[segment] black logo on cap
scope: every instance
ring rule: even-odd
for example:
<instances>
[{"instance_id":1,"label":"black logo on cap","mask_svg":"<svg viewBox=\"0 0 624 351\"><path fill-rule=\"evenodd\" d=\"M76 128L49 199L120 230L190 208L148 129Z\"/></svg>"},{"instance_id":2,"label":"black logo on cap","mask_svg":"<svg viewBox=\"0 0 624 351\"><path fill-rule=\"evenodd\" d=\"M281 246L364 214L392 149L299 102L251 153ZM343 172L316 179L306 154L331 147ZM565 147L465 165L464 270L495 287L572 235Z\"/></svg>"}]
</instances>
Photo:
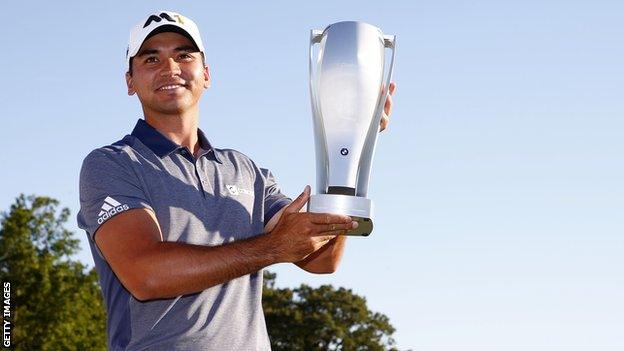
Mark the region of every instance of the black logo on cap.
<instances>
[{"instance_id":1,"label":"black logo on cap","mask_svg":"<svg viewBox=\"0 0 624 351\"><path fill-rule=\"evenodd\" d=\"M164 19L170 22L176 22L176 20L172 18L169 14L163 12L158 16L154 15L150 15L150 16L145 23L143 27L144 28L148 26L153 22L159 22L163 19Z\"/></svg>"},{"instance_id":2,"label":"black logo on cap","mask_svg":"<svg viewBox=\"0 0 624 351\"><path fill-rule=\"evenodd\" d=\"M342 148L340 151L341 155L345 156L348 155L349 151L347 148Z\"/></svg>"}]
</instances>

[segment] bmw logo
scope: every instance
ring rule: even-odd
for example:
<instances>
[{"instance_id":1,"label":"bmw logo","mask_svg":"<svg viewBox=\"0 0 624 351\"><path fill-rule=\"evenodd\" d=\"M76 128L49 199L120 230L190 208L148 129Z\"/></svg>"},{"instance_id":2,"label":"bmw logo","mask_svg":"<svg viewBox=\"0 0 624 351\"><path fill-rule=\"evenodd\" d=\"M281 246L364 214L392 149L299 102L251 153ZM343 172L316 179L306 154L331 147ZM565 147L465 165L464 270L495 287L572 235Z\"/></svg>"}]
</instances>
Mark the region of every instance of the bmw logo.
<instances>
[{"instance_id":1,"label":"bmw logo","mask_svg":"<svg viewBox=\"0 0 624 351\"><path fill-rule=\"evenodd\" d=\"M348 155L349 151L347 148L342 148L340 151L341 155L345 156Z\"/></svg>"}]
</instances>

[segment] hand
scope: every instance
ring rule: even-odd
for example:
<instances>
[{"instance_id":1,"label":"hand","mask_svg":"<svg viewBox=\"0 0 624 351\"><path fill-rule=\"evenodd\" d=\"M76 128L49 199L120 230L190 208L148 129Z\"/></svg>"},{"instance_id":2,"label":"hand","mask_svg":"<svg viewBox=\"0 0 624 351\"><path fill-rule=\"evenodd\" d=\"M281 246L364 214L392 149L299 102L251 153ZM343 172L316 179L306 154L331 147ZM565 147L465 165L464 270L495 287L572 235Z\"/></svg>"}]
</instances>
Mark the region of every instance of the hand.
<instances>
[{"instance_id":1,"label":"hand","mask_svg":"<svg viewBox=\"0 0 624 351\"><path fill-rule=\"evenodd\" d=\"M386 100L384 107L384 109L380 123L380 128L379 132L381 132L386 129L389 123L389 117L392 111L393 104L392 97L396 90L396 83L394 82L390 82L389 90L389 94Z\"/></svg>"},{"instance_id":2,"label":"hand","mask_svg":"<svg viewBox=\"0 0 624 351\"><path fill-rule=\"evenodd\" d=\"M299 210L306 204L309 199L310 193L310 187L307 185L303 192L290 205L286 207L279 221L273 230L267 234L271 239L273 246L276 250L280 262L297 262L303 260L309 255L318 250L338 235L343 235L349 230L356 228L358 224L348 216L343 215L311 213L305 212L300 213Z\"/></svg>"}]
</instances>

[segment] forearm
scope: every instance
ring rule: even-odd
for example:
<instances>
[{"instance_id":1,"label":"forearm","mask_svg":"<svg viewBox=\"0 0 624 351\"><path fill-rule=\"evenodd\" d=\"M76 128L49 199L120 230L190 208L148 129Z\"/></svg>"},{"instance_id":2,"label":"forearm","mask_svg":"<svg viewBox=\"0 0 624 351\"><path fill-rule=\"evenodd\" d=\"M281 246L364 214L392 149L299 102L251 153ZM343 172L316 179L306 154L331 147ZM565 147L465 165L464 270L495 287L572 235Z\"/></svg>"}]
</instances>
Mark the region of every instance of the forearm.
<instances>
[{"instance_id":1,"label":"forearm","mask_svg":"<svg viewBox=\"0 0 624 351\"><path fill-rule=\"evenodd\" d=\"M301 261L295 263L296 265L305 270L312 273L317 273L321 274L326 273L332 273L336 271L343 255L347 237L344 235L340 235L330 241L324 246Z\"/></svg>"},{"instance_id":2,"label":"forearm","mask_svg":"<svg viewBox=\"0 0 624 351\"><path fill-rule=\"evenodd\" d=\"M278 262L278 253L273 250L265 235L261 235L256 237L213 247L203 246L172 242L158 242L153 247L135 260L136 272L143 274L141 296L134 296L142 300L169 298L181 295L199 292L213 286L221 284L244 275L256 272L265 267Z\"/></svg>"}]
</instances>

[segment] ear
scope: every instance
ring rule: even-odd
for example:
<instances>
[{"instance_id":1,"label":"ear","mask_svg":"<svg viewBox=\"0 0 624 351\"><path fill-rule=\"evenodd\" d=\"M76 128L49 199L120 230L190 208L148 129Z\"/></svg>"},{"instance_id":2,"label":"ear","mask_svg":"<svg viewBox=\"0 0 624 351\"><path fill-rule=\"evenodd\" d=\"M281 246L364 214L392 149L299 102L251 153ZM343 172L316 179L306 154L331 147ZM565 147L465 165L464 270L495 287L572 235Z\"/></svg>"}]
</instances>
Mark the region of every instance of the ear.
<instances>
[{"instance_id":1,"label":"ear","mask_svg":"<svg viewBox=\"0 0 624 351\"><path fill-rule=\"evenodd\" d=\"M132 76L129 72L126 72L125 78L126 80L127 88L127 92L130 96L135 94L136 92L133 87L133 83Z\"/></svg>"},{"instance_id":2,"label":"ear","mask_svg":"<svg viewBox=\"0 0 624 351\"><path fill-rule=\"evenodd\" d=\"M208 65L205 65L204 68L204 79L205 77L204 88L206 89L210 88L211 85L210 72Z\"/></svg>"}]
</instances>

